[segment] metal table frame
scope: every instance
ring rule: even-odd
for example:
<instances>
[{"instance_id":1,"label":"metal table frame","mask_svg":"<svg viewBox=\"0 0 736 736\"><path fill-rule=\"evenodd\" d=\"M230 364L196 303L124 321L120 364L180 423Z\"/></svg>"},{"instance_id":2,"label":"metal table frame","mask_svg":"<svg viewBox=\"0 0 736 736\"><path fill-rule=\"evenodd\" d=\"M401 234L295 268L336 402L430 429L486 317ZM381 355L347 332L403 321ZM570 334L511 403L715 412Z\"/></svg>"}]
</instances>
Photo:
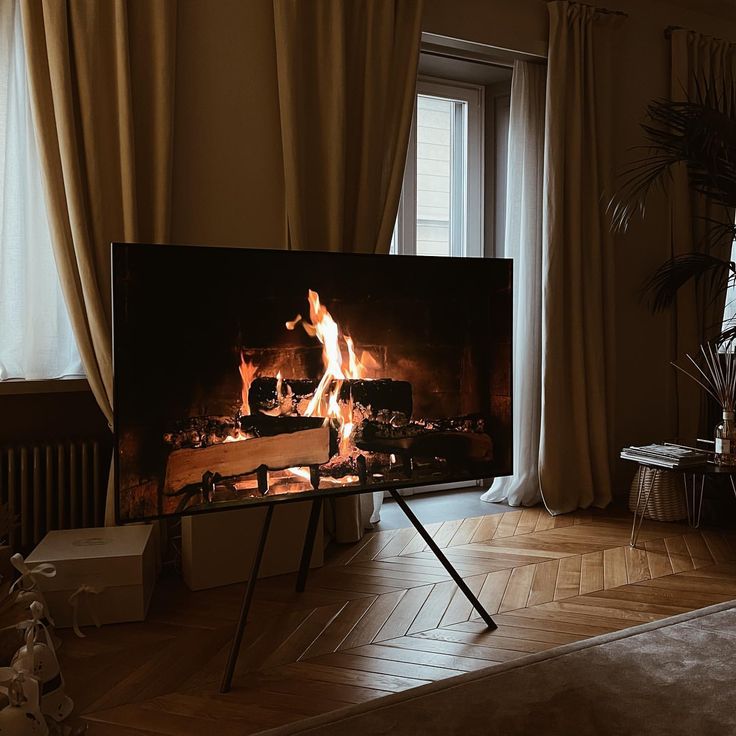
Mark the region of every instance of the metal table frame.
<instances>
[{"instance_id":1,"label":"metal table frame","mask_svg":"<svg viewBox=\"0 0 736 736\"><path fill-rule=\"evenodd\" d=\"M736 482L734 478L736 471L736 466L727 468L708 463L683 470L684 487L688 524L691 528L699 528L700 524L706 476L711 475L715 476L722 475L728 476L731 488L736 498ZM640 472L638 481L636 506L634 512L630 541L630 547L636 547L639 534L648 506L654 483L660 472L673 472L666 468L639 462L639 468L647 468L653 471L650 475L649 483L645 483L644 478L645 473Z\"/></svg>"}]
</instances>

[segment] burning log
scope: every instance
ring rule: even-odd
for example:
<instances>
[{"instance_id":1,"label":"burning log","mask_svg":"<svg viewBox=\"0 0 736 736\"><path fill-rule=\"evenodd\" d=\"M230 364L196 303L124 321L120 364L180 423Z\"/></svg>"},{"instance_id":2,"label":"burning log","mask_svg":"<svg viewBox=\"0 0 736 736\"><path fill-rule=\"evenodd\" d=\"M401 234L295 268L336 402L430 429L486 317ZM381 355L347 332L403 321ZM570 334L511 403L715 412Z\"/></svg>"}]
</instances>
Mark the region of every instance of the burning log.
<instances>
[{"instance_id":1,"label":"burning log","mask_svg":"<svg viewBox=\"0 0 736 736\"><path fill-rule=\"evenodd\" d=\"M368 380L364 379L347 380L343 385L340 398L343 402L352 399L354 404L366 407L370 407L374 415L382 411L399 413L411 418L413 408L412 387L408 381L385 379Z\"/></svg>"},{"instance_id":2,"label":"burning log","mask_svg":"<svg viewBox=\"0 0 736 736\"><path fill-rule=\"evenodd\" d=\"M163 441L174 449L186 448L200 448L221 443L228 439L238 435L238 427L233 417L211 416L197 416L183 419L174 423L170 430L163 435Z\"/></svg>"},{"instance_id":3,"label":"burning log","mask_svg":"<svg viewBox=\"0 0 736 736\"><path fill-rule=\"evenodd\" d=\"M205 472L217 473L224 478L243 475L265 469L279 470L295 466L321 465L330 459L330 428L320 427L271 436L267 436L217 444L206 447L175 450L168 456L164 493L174 494L186 485L200 484Z\"/></svg>"},{"instance_id":4,"label":"burning log","mask_svg":"<svg viewBox=\"0 0 736 736\"><path fill-rule=\"evenodd\" d=\"M325 421L323 417L283 416L275 417L264 415L250 415L239 418L239 425L242 432L249 436L256 437L269 437L323 427ZM329 424L330 446L330 456L337 454L339 447L339 440L337 430Z\"/></svg>"},{"instance_id":5,"label":"burning log","mask_svg":"<svg viewBox=\"0 0 736 736\"><path fill-rule=\"evenodd\" d=\"M348 403L352 400L355 405L366 408L370 407L372 416L382 412L394 412L410 417L412 412L412 388L410 382L388 379L344 379L338 399L342 403ZM305 379L282 379L279 397L278 379L273 377L258 377L251 383L248 395L250 408L253 414L277 411L289 415L301 415L314 394L319 382L315 380Z\"/></svg>"},{"instance_id":6,"label":"burning log","mask_svg":"<svg viewBox=\"0 0 736 736\"><path fill-rule=\"evenodd\" d=\"M175 450L186 448L190 449L207 447L229 441L243 438L243 434L250 438L268 437L319 428L323 425L324 419L320 417L249 415L236 420L230 417L210 416L200 416L183 419L173 425L172 429L163 435L164 442ZM338 448L337 432L333 428L330 433L331 447L331 454L336 453Z\"/></svg>"},{"instance_id":7,"label":"burning log","mask_svg":"<svg viewBox=\"0 0 736 736\"><path fill-rule=\"evenodd\" d=\"M493 443L491 437L485 433L485 421L480 416L466 416L432 421L427 420L412 422L399 426L368 420L363 421L354 435L355 444L359 449L370 452L397 453L413 457L441 457L449 460L488 461L493 458Z\"/></svg>"}]
</instances>

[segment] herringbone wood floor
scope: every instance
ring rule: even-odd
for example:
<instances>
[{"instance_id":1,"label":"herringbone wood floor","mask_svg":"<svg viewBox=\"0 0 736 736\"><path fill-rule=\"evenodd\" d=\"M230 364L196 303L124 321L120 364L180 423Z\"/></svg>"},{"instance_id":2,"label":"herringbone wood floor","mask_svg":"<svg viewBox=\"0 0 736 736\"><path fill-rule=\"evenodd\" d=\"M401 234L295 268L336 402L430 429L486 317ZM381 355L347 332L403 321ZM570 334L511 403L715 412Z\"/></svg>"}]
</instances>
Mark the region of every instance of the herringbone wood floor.
<instances>
[{"instance_id":1,"label":"herringbone wood floor","mask_svg":"<svg viewBox=\"0 0 736 736\"><path fill-rule=\"evenodd\" d=\"M412 528L367 534L360 543L331 549L325 567L311 572L307 593L293 593L294 575L260 581L231 693L221 696L217 690L241 596L242 585L191 594L175 580L160 581L147 622L104 627L80 641L67 634L61 654L69 691L93 734L116 736L172 734L245 734L512 659L570 642L736 598L736 537L722 531L646 522L637 549L629 549L630 514L611 511L578 513L552 518L541 507L429 525L430 532L498 623L498 631L489 632Z\"/></svg>"}]
</instances>

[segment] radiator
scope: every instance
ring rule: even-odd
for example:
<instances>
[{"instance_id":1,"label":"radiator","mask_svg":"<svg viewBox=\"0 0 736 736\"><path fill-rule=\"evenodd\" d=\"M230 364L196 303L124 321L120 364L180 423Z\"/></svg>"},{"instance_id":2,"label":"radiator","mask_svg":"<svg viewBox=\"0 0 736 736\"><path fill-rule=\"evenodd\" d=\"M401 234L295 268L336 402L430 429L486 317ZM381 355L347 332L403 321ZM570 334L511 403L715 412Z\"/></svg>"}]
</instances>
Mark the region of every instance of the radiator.
<instances>
[{"instance_id":1,"label":"radiator","mask_svg":"<svg viewBox=\"0 0 736 736\"><path fill-rule=\"evenodd\" d=\"M29 552L49 530L99 526L103 525L110 457L109 449L96 440L35 443L0 447L0 503L6 512L3 516L9 518L8 543L12 551Z\"/></svg>"}]
</instances>

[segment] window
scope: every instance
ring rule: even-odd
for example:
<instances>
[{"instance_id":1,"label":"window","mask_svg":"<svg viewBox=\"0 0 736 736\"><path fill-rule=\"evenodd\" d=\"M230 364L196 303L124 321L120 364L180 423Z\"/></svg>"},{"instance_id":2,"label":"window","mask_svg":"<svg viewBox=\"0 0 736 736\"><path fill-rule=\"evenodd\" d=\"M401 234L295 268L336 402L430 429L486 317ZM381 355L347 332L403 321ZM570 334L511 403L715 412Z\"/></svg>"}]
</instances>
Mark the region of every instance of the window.
<instances>
[{"instance_id":1,"label":"window","mask_svg":"<svg viewBox=\"0 0 736 736\"><path fill-rule=\"evenodd\" d=\"M23 46L19 1L0 2L0 379L50 379L84 374L61 291L53 254L47 213L45 208L41 165L33 130L30 99Z\"/></svg>"},{"instance_id":2,"label":"window","mask_svg":"<svg viewBox=\"0 0 736 736\"><path fill-rule=\"evenodd\" d=\"M723 319L721 327L721 331L734 330L736 327L736 283L732 275L730 276L726 290ZM733 352L736 348L736 338L732 338L723 345L722 350L728 352ZM736 261L736 240L732 245L730 257L732 262Z\"/></svg>"},{"instance_id":3,"label":"window","mask_svg":"<svg viewBox=\"0 0 736 736\"><path fill-rule=\"evenodd\" d=\"M503 217L506 204L506 159L508 128L508 103L511 85L511 68L449 60L443 54L436 58L423 53L420 58L420 68L433 75L419 78L400 204L390 250L393 254L433 256L480 256L494 252L494 246L503 236ZM467 488L469 483L447 483L402 491L402 495ZM437 76L445 73L454 76L453 80ZM488 103L488 120L486 125L486 99ZM484 486L483 481L477 481L476 486Z\"/></svg>"},{"instance_id":4,"label":"window","mask_svg":"<svg viewBox=\"0 0 736 736\"><path fill-rule=\"evenodd\" d=\"M482 256L483 249L483 87L447 82L424 80L418 82L418 92L408 151L404 182L392 247L393 253L440 256Z\"/></svg>"}]
</instances>

